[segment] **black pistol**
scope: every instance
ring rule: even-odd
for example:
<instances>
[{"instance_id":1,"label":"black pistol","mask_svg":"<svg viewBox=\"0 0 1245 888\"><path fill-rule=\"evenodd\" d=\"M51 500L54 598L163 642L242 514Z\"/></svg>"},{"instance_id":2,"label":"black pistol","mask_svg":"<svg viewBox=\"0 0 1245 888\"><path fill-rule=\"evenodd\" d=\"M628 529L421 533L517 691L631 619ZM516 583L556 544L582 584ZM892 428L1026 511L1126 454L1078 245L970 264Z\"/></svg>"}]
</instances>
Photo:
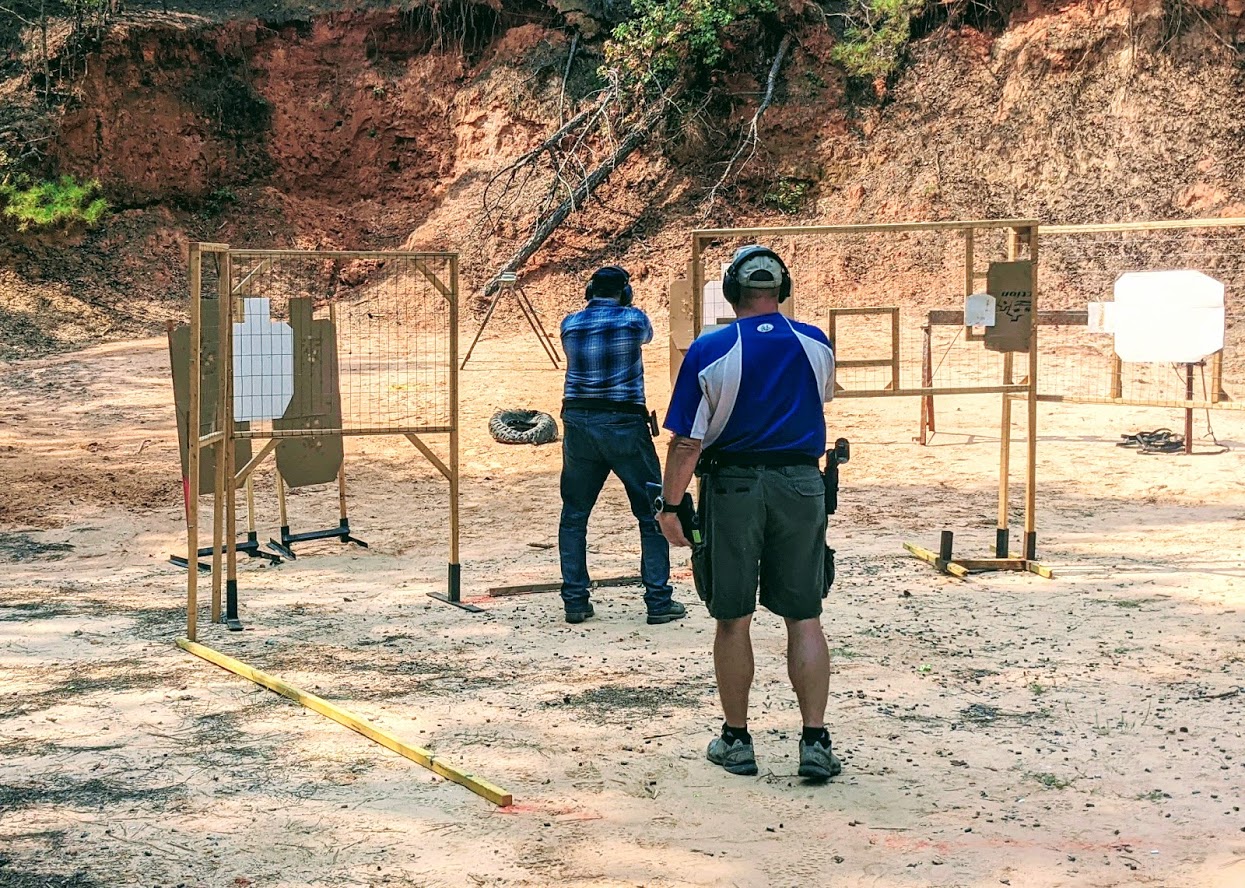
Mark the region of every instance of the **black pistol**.
<instances>
[{"instance_id":1,"label":"black pistol","mask_svg":"<svg viewBox=\"0 0 1245 888\"><path fill-rule=\"evenodd\" d=\"M826 515L832 515L836 513L838 505L839 481L839 466L850 461L850 442L844 438L838 438L835 443L834 448L826 452L826 466L823 478L825 487L825 495Z\"/></svg>"},{"instance_id":2,"label":"black pistol","mask_svg":"<svg viewBox=\"0 0 1245 888\"><path fill-rule=\"evenodd\" d=\"M685 537L690 542L694 548L700 546L703 541L698 518L690 492L686 492L683 497L676 513ZM662 485L658 483L648 482L645 487L650 502L654 502L663 492Z\"/></svg>"}]
</instances>

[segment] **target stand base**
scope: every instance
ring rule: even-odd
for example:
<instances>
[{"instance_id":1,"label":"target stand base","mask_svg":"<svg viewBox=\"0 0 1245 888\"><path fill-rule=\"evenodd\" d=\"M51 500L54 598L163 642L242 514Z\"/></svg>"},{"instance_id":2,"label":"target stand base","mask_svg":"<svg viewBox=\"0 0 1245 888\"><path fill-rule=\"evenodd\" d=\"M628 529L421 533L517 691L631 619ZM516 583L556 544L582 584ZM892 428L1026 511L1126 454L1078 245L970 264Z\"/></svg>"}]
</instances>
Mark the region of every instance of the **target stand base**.
<instances>
[{"instance_id":1,"label":"target stand base","mask_svg":"<svg viewBox=\"0 0 1245 888\"><path fill-rule=\"evenodd\" d=\"M447 593L428 593L428 597L472 613L483 613L484 609L461 600L461 564L451 563L448 566Z\"/></svg>"},{"instance_id":2,"label":"target stand base","mask_svg":"<svg viewBox=\"0 0 1245 888\"><path fill-rule=\"evenodd\" d=\"M967 581L971 574L1002 571L1031 573L1046 579L1054 579L1054 574L1050 568L1031 557L1021 558L1002 557L975 559L952 557L953 532L943 531L939 553L911 543L903 543L904 549L917 558L932 565L943 574ZM1026 549L1031 553L1034 547L1032 540L1026 540Z\"/></svg>"},{"instance_id":3,"label":"target stand base","mask_svg":"<svg viewBox=\"0 0 1245 888\"><path fill-rule=\"evenodd\" d=\"M280 540L269 539L268 547L289 560L296 560L296 556L292 548L294 544L328 539L336 539L345 544L353 544L364 549L368 548L368 543L351 535L351 531L348 519L341 519L338 527L323 530L298 533L290 533L288 525L281 528L280 533Z\"/></svg>"},{"instance_id":4,"label":"target stand base","mask_svg":"<svg viewBox=\"0 0 1245 888\"><path fill-rule=\"evenodd\" d=\"M283 563L283 558L281 554L266 551L261 547L255 532L249 532L246 540L237 542L235 548L237 553L264 560L274 565ZM171 564L183 568L188 567L188 562L185 556L177 555L170 555L168 560ZM208 558L214 554L211 546L198 549L197 558ZM199 561L198 570L204 573L210 573L211 566Z\"/></svg>"}]
</instances>

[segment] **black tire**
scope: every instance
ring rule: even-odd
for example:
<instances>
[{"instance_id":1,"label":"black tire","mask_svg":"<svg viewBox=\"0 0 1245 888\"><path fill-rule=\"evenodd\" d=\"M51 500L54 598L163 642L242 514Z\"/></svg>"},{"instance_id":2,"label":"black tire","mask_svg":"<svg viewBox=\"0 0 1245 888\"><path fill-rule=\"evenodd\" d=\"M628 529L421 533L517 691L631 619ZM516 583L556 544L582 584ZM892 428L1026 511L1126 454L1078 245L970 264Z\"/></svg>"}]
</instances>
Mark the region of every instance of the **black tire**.
<instances>
[{"instance_id":1,"label":"black tire","mask_svg":"<svg viewBox=\"0 0 1245 888\"><path fill-rule=\"evenodd\" d=\"M558 427L553 417L546 413L526 410L497 410L489 421L489 429L494 440L506 444L525 444L538 445L552 442L558 440Z\"/></svg>"}]
</instances>

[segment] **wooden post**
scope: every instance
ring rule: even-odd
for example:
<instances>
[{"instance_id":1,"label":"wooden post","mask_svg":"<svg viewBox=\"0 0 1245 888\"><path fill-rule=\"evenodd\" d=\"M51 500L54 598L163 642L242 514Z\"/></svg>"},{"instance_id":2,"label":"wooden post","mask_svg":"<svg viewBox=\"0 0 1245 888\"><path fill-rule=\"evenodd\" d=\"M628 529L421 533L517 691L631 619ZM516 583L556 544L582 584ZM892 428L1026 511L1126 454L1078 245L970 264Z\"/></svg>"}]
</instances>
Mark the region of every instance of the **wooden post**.
<instances>
[{"instance_id":1,"label":"wooden post","mask_svg":"<svg viewBox=\"0 0 1245 888\"><path fill-rule=\"evenodd\" d=\"M457 358L458 348L458 307L459 277L458 258L456 254L450 258L451 295L450 300L450 377L449 381L450 415L449 452L450 534L448 587L447 594L452 602L461 601L461 588L459 491L460 481L459 452L459 370Z\"/></svg>"},{"instance_id":2,"label":"wooden post","mask_svg":"<svg viewBox=\"0 0 1245 888\"><path fill-rule=\"evenodd\" d=\"M1212 382L1212 386L1209 398L1210 402L1217 403L1227 399L1223 387L1223 367L1224 351L1221 349L1212 356L1211 370Z\"/></svg>"},{"instance_id":3,"label":"wooden post","mask_svg":"<svg viewBox=\"0 0 1245 888\"><path fill-rule=\"evenodd\" d=\"M705 278L700 240L697 234L693 232L692 239L691 264L691 278L693 318L693 339L700 334L702 327L704 278Z\"/></svg>"},{"instance_id":4,"label":"wooden post","mask_svg":"<svg viewBox=\"0 0 1245 888\"><path fill-rule=\"evenodd\" d=\"M231 631L239 631L243 628L238 617L237 578L236 485L233 481L236 473L235 459L234 396L234 368L235 362L233 328L235 301L232 297L232 258L229 252L221 253L220 291L221 295L220 311L225 319L224 329L226 334L221 343L222 360L220 372L225 379L223 406L224 423L221 429L227 476L230 480L225 490L225 522L227 571L225 589L226 596L224 622Z\"/></svg>"},{"instance_id":5,"label":"wooden post","mask_svg":"<svg viewBox=\"0 0 1245 888\"><path fill-rule=\"evenodd\" d=\"M1185 412L1184 437L1184 455L1191 455L1193 451L1194 412L1192 408L1186 407ZM1192 401L1194 396L1194 364L1189 362L1186 366L1186 401Z\"/></svg>"},{"instance_id":6,"label":"wooden post","mask_svg":"<svg viewBox=\"0 0 1245 888\"><path fill-rule=\"evenodd\" d=\"M223 571L222 566L223 554L224 512L226 496L226 472L230 469L225 450L231 446L223 437L214 445L215 459L215 478L213 508L213 528L212 579L210 618L212 623L220 623L221 613ZM221 289L228 284L222 275L218 281L218 306L217 353L215 363L217 370L217 406L214 432L221 432L225 425L226 399L228 395L223 348L228 332L225 327L228 322L225 304L231 297ZM228 482L234 482L231 476Z\"/></svg>"},{"instance_id":7,"label":"wooden post","mask_svg":"<svg viewBox=\"0 0 1245 888\"><path fill-rule=\"evenodd\" d=\"M996 528L995 554L997 558L1007 558L1010 546L1009 537L1010 522L1009 518L1010 496L1010 448L1012 429L1012 400L1008 394L1003 394L1001 406L998 508ZM1017 229L1009 229L1007 241L1007 261L1015 261L1019 252L1019 235ZM1006 351L1003 356L1003 385L1011 385L1014 377L1014 354ZM965 287L972 287L972 281L968 280ZM1036 315L1033 322L1036 326Z\"/></svg>"},{"instance_id":8,"label":"wooden post","mask_svg":"<svg viewBox=\"0 0 1245 888\"><path fill-rule=\"evenodd\" d=\"M933 381L932 346L932 325L928 323L922 327L922 376L921 383L924 388L932 387ZM924 446L928 444L929 435L935 432L934 404L932 396L924 395L921 399L921 410L919 443Z\"/></svg>"},{"instance_id":9,"label":"wooden post","mask_svg":"<svg viewBox=\"0 0 1245 888\"><path fill-rule=\"evenodd\" d=\"M187 425L187 476L184 490L187 534L187 636L192 641L196 639L197 627L198 502L200 465L201 407L202 338L201 321L201 270L202 256L199 244L193 242L189 248L190 320L189 414Z\"/></svg>"},{"instance_id":10,"label":"wooden post","mask_svg":"<svg viewBox=\"0 0 1245 888\"><path fill-rule=\"evenodd\" d=\"M1036 225L1026 230L1030 260L1032 264L1032 321L1028 356L1029 360L1027 404L1027 453L1024 558L1031 561L1036 559L1036 499L1038 420L1039 322L1039 290L1038 279L1039 257L1039 230Z\"/></svg>"},{"instance_id":11,"label":"wooden post","mask_svg":"<svg viewBox=\"0 0 1245 888\"><path fill-rule=\"evenodd\" d=\"M249 471L245 480L245 485L247 504L247 512L248 516L247 523L248 539L256 533L253 479Z\"/></svg>"},{"instance_id":12,"label":"wooden post","mask_svg":"<svg viewBox=\"0 0 1245 888\"><path fill-rule=\"evenodd\" d=\"M285 487L283 479L279 469L275 472L278 497L280 531L283 536L287 534L289 530L289 522L287 510Z\"/></svg>"},{"instance_id":13,"label":"wooden post","mask_svg":"<svg viewBox=\"0 0 1245 888\"><path fill-rule=\"evenodd\" d=\"M1122 398L1122 361L1114 352L1111 357L1111 361L1110 398L1115 399Z\"/></svg>"},{"instance_id":14,"label":"wooden post","mask_svg":"<svg viewBox=\"0 0 1245 888\"><path fill-rule=\"evenodd\" d=\"M1000 473L996 533L995 554L997 558L1008 558L1009 546L1010 460L1010 447L1012 428L1012 402L1010 394L1003 394L1002 403L1000 434ZM1003 357L1003 385L1012 384L1014 370L1014 354L1008 351Z\"/></svg>"},{"instance_id":15,"label":"wooden post","mask_svg":"<svg viewBox=\"0 0 1245 888\"><path fill-rule=\"evenodd\" d=\"M891 388L897 391L902 388L900 374L900 337L901 333L900 324L900 308L894 307L892 314L892 323L891 327L892 337L892 354L891 358L892 380Z\"/></svg>"}]
</instances>

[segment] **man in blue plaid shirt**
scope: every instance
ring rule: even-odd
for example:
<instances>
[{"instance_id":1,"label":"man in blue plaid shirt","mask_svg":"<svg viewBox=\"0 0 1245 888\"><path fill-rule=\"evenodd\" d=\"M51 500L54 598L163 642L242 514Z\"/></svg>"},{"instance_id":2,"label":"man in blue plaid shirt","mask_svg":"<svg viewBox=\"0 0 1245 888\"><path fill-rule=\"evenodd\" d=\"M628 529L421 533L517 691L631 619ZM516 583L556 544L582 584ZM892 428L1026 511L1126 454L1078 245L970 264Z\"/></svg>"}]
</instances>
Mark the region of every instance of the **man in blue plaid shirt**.
<instances>
[{"instance_id":1,"label":"man in blue plaid shirt","mask_svg":"<svg viewBox=\"0 0 1245 888\"><path fill-rule=\"evenodd\" d=\"M661 482L660 467L650 431L645 399L642 348L653 339L653 329L645 312L633 306L628 272L615 265L595 271L586 288L587 307L566 317L561 326L561 338L568 362L563 403L563 466L560 484L562 507L559 529L559 549L563 582L561 591L567 623L581 623L595 614L590 600L586 550L587 527L591 511L611 470L623 484L639 526L641 539L641 569L649 624L663 624L683 617L687 610L673 599L669 578L669 547L655 520L645 484Z\"/></svg>"}]
</instances>

